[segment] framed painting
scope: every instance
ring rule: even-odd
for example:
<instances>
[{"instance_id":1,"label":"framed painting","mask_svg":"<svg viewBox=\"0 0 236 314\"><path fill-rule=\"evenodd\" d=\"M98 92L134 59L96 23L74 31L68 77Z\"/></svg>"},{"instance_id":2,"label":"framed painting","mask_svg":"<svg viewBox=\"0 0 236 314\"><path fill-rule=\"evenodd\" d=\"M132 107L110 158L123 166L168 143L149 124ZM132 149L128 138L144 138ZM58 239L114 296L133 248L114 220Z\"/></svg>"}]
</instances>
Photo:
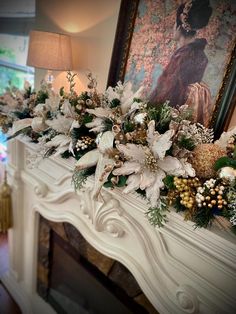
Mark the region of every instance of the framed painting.
<instances>
[{"instance_id":1,"label":"framed painting","mask_svg":"<svg viewBox=\"0 0 236 314\"><path fill-rule=\"evenodd\" d=\"M195 121L214 128L217 136L225 129L235 107L236 77L236 0L194 0L190 1L182 0L122 0L108 80L108 85L114 86L119 80L132 82L134 91L144 85L143 97L154 105L169 100L171 106L176 107L187 104L192 108Z\"/></svg>"}]
</instances>

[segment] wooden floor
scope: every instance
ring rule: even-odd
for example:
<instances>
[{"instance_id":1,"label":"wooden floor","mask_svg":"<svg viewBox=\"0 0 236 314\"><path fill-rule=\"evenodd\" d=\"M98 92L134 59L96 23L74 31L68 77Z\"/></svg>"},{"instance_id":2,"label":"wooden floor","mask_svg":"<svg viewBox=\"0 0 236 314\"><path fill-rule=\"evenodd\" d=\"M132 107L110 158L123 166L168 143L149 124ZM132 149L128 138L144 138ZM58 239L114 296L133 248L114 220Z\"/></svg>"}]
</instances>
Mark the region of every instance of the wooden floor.
<instances>
[{"instance_id":1,"label":"wooden floor","mask_svg":"<svg viewBox=\"0 0 236 314\"><path fill-rule=\"evenodd\" d=\"M0 280L0 314L20 314L21 312L18 306L11 297L7 290L3 285ZM0 278L3 274L7 272L9 265L8 249L7 240L7 236L0 233Z\"/></svg>"}]
</instances>

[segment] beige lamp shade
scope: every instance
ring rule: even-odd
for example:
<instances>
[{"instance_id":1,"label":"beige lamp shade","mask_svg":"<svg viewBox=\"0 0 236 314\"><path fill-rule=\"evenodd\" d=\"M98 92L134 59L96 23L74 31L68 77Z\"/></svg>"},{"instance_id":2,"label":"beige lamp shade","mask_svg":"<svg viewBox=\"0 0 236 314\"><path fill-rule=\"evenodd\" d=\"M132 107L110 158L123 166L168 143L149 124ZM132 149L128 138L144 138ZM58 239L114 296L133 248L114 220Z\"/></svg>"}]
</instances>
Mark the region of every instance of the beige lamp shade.
<instances>
[{"instance_id":1,"label":"beige lamp shade","mask_svg":"<svg viewBox=\"0 0 236 314\"><path fill-rule=\"evenodd\" d=\"M30 31L29 47L28 52L27 65L39 68L62 71L71 70L72 68L72 54L70 36L61 34L39 31Z\"/></svg>"}]
</instances>

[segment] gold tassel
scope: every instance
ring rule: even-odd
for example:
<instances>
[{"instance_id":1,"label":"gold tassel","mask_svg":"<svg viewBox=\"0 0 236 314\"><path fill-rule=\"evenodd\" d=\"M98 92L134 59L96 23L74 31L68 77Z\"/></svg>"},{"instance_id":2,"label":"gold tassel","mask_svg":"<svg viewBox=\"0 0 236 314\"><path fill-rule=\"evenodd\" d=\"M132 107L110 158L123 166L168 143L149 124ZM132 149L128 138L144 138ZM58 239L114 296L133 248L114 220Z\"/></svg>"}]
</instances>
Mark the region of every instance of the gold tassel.
<instances>
[{"instance_id":1,"label":"gold tassel","mask_svg":"<svg viewBox=\"0 0 236 314\"><path fill-rule=\"evenodd\" d=\"M4 176L4 181L0 188L0 232L4 232L3 233L7 232L8 229L12 227L13 223L12 214L12 210L11 193L11 189L7 182L7 175L6 170Z\"/></svg>"}]
</instances>

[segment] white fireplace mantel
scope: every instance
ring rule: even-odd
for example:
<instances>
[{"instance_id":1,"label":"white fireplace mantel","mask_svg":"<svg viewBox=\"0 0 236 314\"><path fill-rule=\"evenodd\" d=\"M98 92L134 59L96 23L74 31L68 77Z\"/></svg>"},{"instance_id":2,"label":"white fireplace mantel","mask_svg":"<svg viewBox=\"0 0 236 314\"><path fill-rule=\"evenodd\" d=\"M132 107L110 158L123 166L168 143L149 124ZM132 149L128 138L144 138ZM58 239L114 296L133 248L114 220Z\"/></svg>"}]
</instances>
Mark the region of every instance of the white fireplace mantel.
<instances>
[{"instance_id":1,"label":"white fireplace mantel","mask_svg":"<svg viewBox=\"0 0 236 314\"><path fill-rule=\"evenodd\" d=\"M93 180L89 179L85 187L76 194L71 183L71 179L73 168L73 160L65 160L53 157L41 161L37 167L33 167L31 158L37 156L36 145L30 143L23 139L16 139L10 143L9 172L9 178L13 192L14 227L9 233L10 259L10 272L1 279L12 294L24 313L28 314L55 313L53 309L37 295L36 288L37 252L39 214L49 220L57 222L68 222L75 226L89 243L102 253L123 263L132 273L148 298L160 313L204 313L211 314L234 313L236 306L236 237L228 232L216 228L212 230L199 229L195 230L192 223L184 221L180 215L172 211L168 214L168 222L162 229L155 228L150 225L145 215L147 208L146 202L136 195L123 195L120 189L113 190L103 189L102 194L103 201L94 201L91 195Z\"/></svg>"}]
</instances>

